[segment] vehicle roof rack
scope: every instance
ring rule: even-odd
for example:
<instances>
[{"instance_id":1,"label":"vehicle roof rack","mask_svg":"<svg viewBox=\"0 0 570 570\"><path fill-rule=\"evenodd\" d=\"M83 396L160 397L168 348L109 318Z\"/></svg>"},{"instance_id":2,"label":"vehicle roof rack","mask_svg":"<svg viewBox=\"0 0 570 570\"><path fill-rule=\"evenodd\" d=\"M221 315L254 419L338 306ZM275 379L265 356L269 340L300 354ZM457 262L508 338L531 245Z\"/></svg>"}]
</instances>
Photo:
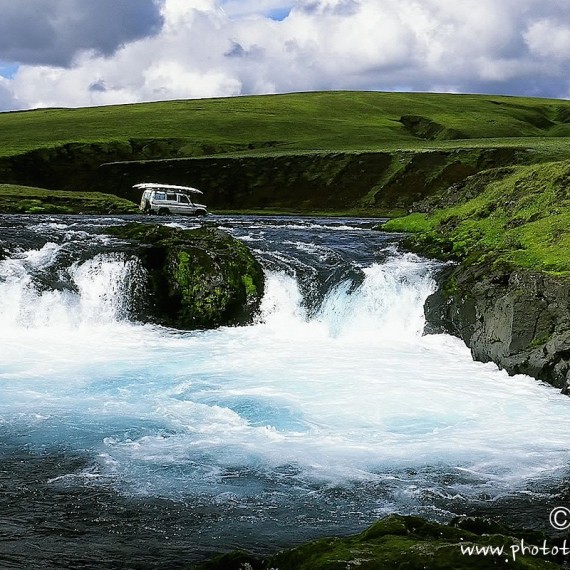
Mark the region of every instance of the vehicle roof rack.
<instances>
[{"instance_id":1,"label":"vehicle roof rack","mask_svg":"<svg viewBox=\"0 0 570 570\"><path fill-rule=\"evenodd\" d=\"M172 190L185 193L202 194L204 193L197 189L192 187L175 185L158 183L139 183L132 186L135 188L145 190Z\"/></svg>"}]
</instances>

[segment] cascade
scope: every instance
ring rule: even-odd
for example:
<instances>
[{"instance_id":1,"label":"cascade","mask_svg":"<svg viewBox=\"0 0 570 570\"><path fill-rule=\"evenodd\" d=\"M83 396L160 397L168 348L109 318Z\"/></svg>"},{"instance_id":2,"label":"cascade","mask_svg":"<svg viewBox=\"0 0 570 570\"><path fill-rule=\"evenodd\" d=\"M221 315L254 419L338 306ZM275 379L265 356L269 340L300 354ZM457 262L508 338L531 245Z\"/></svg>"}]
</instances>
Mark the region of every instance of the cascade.
<instances>
[{"instance_id":1,"label":"cascade","mask_svg":"<svg viewBox=\"0 0 570 570\"><path fill-rule=\"evenodd\" d=\"M109 323L127 317L130 300L128 296L134 282L139 278L141 269L135 261L120 253L98 254L84 262L76 261L65 267L60 266L57 258L63 246L50 242L37 250L30 250L0 261L0 318L4 327L16 326L32 328L43 327L53 328L76 326L83 324Z\"/></svg>"}]
</instances>

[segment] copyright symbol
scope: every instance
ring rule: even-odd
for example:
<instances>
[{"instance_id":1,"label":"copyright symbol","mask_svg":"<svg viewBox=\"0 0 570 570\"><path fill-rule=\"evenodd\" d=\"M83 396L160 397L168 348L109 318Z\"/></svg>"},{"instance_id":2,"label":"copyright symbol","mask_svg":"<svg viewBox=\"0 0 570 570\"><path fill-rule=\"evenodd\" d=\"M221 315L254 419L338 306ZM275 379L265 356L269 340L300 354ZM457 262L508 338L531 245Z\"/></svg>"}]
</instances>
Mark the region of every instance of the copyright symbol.
<instances>
[{"instance_id":1,"label":"copyright symbol","mask_svg":"<svg viewBox=\"0 0 570 570\"><path fill-rule=\"evenodd\" d=\"M550 523L553 528L557 530L566 530L570 528L570 509L566 507L555 507L551 512L549 517Z\"/></svg>"}]
</instances>

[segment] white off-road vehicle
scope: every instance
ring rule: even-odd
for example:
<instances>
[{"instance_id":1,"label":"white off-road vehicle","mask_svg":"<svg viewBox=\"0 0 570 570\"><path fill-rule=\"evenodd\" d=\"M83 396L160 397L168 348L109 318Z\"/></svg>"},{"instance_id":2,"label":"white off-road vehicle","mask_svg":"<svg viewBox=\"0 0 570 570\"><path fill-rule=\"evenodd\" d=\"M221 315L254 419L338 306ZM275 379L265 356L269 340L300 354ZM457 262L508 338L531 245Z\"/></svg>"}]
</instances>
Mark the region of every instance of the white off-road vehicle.
<instances>
[{"instance_id":1,"label":"white off-road vehicle","mask_svg":"<svg viewBox=\"0 0 570 570\"><path fill-rule=\"evenodd\" d=\"M199 216L208 214L206 205L192 201L192 196L204 194L200 190L190 187L156 183L141 183L133 186L135 188L143 191L139 209L146 213L152 213L160 215L178 214Z\"/></svg>"}]
</instances>

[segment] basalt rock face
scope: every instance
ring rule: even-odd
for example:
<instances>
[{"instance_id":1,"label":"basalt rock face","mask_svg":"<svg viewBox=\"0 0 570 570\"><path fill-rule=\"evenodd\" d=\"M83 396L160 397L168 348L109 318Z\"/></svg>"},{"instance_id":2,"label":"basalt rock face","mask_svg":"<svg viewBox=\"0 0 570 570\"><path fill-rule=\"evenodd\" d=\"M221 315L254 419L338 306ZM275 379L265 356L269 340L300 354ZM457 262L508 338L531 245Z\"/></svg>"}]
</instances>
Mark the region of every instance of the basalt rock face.
<instances>
[{"instance_id":1,"label":"basalt rock face","mask_svg":"<svg viewBox=\"0 0 570 570\"><path fill-rule=\"evenodd\" d=\"M460 266L446 269L440 277L441 282L438 290L427 299L425 306L427 332L448 332L463 339L470 348L474 359L484 362L492 361L511 374L523 373L547 382L570 394L570 279L537 272L493 268L486 265L464 267Z\"/></svg>"},{"instance_id":2,"label":"basalt rock face","mask_svg":"<svg viewBox=\"0 0 570 570\"><path fill-rule=\"evenodd\" d=\"M40 187L52 190L93 191L112 194L139 203L141 192L131 187L136 183L150 181L196 186L204 191L206 202L211 209L291 209L297 211L364 209L406 210L413 204L441 194L447 188L484 169L527 160L527 152L514 148L460 148L445 150L366 152L322 152L279 155L229 156L201 156L205 153L236 151L238 147L206 147L195 149L196 155L184 155L185 142L179 139L132 140L94 143L70 143L51 148L43 148L12 156L0 157L0 181L8 184ZM428 121L426 134L421 127L419 136L441 139L450 135L445 128Z\"/></svg>"},{"instance_id":3,"label":"basalt rock face","mask_svg":"<svg viewBox=\"0 0 570 570\"><path fill-rule=\"evenodd\" d=\"M138 318L180 329L206 329L224 325L236 325L250 322L258 309L264 291L264 277L262 268L245 245L225 232L213 227L204 227L192 230L181 230L158 225L133 223L108 229L111 235L133 242L134 253L146 271L146 282L143 293L138 295L141 301L136 311Z\"/></svg>"}]
</instances>

